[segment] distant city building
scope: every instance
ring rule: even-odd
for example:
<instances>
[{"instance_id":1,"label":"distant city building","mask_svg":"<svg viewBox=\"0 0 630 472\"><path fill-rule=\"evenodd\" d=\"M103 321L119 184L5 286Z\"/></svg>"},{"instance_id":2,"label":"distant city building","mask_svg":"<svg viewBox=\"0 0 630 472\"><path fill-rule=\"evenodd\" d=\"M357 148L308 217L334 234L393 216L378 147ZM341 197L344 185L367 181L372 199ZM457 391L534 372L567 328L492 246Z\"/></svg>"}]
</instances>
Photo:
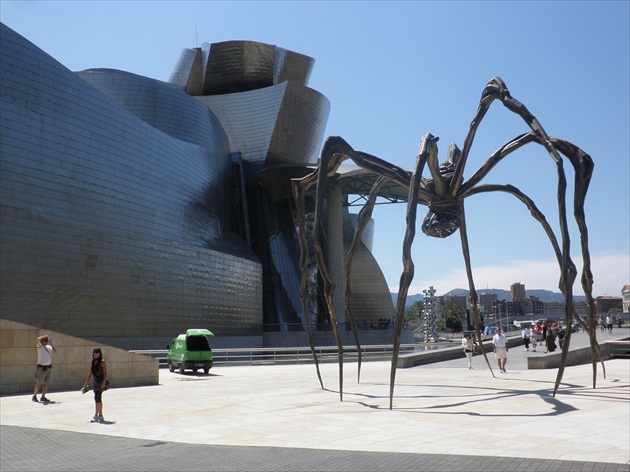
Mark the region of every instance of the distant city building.
<instances>
[{"instance_id":1,"label":"distant city building","mask_svg":"<svg viewBox=\"0 0 630 472\"><path fill-rule=\"evenodd\" d=\"M621 292L622 292L623 304L623 312L626 313L630 313L630 285L624 285Z\"/></svg>"},{"instance_id":2,"label":"distant city building","mask_svg":"<svg viewBox=\"0 0 630 472\"><path fill-rule=\"evenodd\" d=\"M538 297L532 296L528 296L525 305L525 312L529 314L542 314L544 311L544 304Z\"/></svg>"},{"instance_id":3,"label":"distant city building","mask_svg":"<svg viewBox=\"0 0 630 472\"><path fill-rule=\"evenodd\" d=\"M564 319L565 315L565 303L557 301L548 301L543 303L543 311L540 313L545 316L550 316L555 317L559 319ZM578 316L587 316L589 311L588 304L584 301L574 301L573 306Z\"/></svg>"},{"instance_id":4,"label":"distant city building","mask_svg":"<svg viewBox=\"0 0 630 472\"><path fill-rule=\"evenodd\" d=\"M493 303L497 301L498 297L495 293L485 292L479 295L479 307L482 313L491 314L492 312Z\"/></svg>"},{"instance_id":5,"label":"distant city building","mask_svg":"<svg viewBox=\"0 0 630 472\"><path fill-rule=\"evenodd\" d=\"M600 296L594 300L595 308L596 313L600 314L602 313L606 313L613 309L617 308L621 310L623 306L623 297L604 296Z\"/></svg>"},{"instance_id":6,"label":"distant city building","mask_svg":"<svg viewBox=\"0 0 630 472\"><path fill-rule=\"evenodd\" d=\"M446 295L447 296L440 297L441 305L445 303L450 302L455 303L461 310L461 312L465 314L467 311L468 301L466 296Z\"/></svg>"},{"instance_id":7,"label":"distant city building","mask_svg":"<svg viewBox=\"0 0 630 472\"><path fill-rule=\"evenodd\" d=\"M495 300L492 304L492 310L488 313L495 317L504 316L514 313L513 308L514 308L513 303L506 300Z\"/></svg>"},{"instance_id":8,"label":"distant city building","mask_svg":"<svg viewBox=\"0 0 630 472\"><path fill-rule=\"evenodd\" d=\"M525 285L520 283L515 283L510 286L511 298L513 302L522 302L526 301L526 296Z\"/></svg>"}]
</instances>

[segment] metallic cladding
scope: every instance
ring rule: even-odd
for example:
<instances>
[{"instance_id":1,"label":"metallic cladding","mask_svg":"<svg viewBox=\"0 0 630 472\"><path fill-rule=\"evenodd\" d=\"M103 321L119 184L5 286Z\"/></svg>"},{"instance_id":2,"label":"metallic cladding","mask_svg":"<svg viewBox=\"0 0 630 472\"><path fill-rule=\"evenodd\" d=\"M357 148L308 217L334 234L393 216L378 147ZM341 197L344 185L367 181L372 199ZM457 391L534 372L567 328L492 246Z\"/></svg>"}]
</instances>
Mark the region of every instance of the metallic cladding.
<instances>
[{"instance_id":1,"label":"metallic cladding","mask_svg":"<svg viewBox=\"0 0 630 472\"><path fill-rule=\"evenodd\" d=\"M89 69L76 74L115 102L119 107L123 108L153 127L175 138L210 148L224 149L229 145L227 137L219 120L209 109L184 92L182 87L173 85L127 72L110 69ZM218 179L227 178L229 160L223 159L224 162L216 164L225 174Z\"/></svg>"},{"instance_id":2,"label":"metallic cladding","mask_svg":"<svg viewBox=\"0 0 630 472\"><path fill-rule=\"evenodd\" d=\"M275 62L275 46L258 42L246 41L229 41L212 44L206 70L203 91L204 95L212 95L239 92L257 89L273 85Z\"/></svg>"},{"instance_id":3,"label":"metallic cladding","mask_svg":"<svg viewBox=\"0 0 630 472\"><path fill-rule=\"evenodd\" d=\"M223 125L229 138L232 152L241 152L243 160L249 164L251 172L255 172L266 166L277 164L310 164L316 162L330 108L329 102L322 94L311 89L288 82L281 84L247 92L222 95L195 97L213 111Z\"/></svg>"},{"instance_id":4,"label":"metallic cladding","mask_svg":"<svg viewBox=\"0 0 630 472\"><path fill-rule=\"evenodd\" d=\"M263 328L298 329L303 318L299 296L299 258L290 201L290 177L304 175L317 160L331 104L321 93L306 87L315 60L309 57L270 45L248 41L230 41L183 50L168 83L117 70L97 69L73 73L3 24L0 31L2 112L0 118L1 317L127 348L162 348L162 340L192 327L208 327L220 338L262 338ZM372 230L370 225L354 262L352 307L357 318L371 323L393 314L391 299L384 277L369 250ZM232 232L232 222L247 213L233 200L234 166L230 156L239 153L244 171L248 196L253 250ZM354 229L352 217L345 215L344 228L346 251Z\"/></svg>"},{"instance_id":5,"label":"metallic cladding","mask_svg":"<svg viewBox=\"0 0 630 472\"><path fill-rule=\"evenodd\" d=\"M371 251L374 227L373 219L366 226L364 231L361 244L356 253L353 261L351 273L351 286L352 294L350 303L352 312L359 326L377 324L379 318L392 318L395 313L390 291L380 268ZM344 212L344 251L347 255L351 245L357 221L357 215Z\"/></svg>"},{"instance_id":6,"label":"metallic cladding","mask_svg":"<svg viewBox=\"0 0 630 472\"><path fill-rule=\"evenodd\" d=\"M270 166L277 164L311 164L317 162L319 152L330 110L330 105L328 99L318 92L310 88L301 86L288 81L281 108L275 124L274 132L272 138L265 165Z\"/></svg>"},{"instance_id":7,"label":"metallic cladding","mask_svg":"<svg viewBox=\"0 0 630 472\"><path fill-rule=\"evenodd\" d=\"M193 97L209 108L217 117L222 124L229 140L231 152L241 152L241 159L256 170L263 167L269 148L287 84L286 82L282 84L248 92L209 96Z\"/></svg>"},{"instance_id":8,"label":"metallic cladding","mask_svg":"<svg viewBox=\"0 0 630 472\"><path fill-rule=\"evenodd\" d=\"M168 82L182 86L187 94L192 95L201 95L203 92L203 81L204 75L203 62L203 51L199 48L193 49L184 49L181 54L179 59L172 72Z\"/></svg>"},{"instance_id":9,"label":"metallic cladding","mask_svg":"<svg viewBox=\"0 0 630 472\"><path fill-rule=\"evenodd\" d=\"M219 336L260 335L262 323L262 295L261 266L255 254L227 228L228 209L216 210L224 204L221 195L230 158L226 136L214 117L176 87L116 71L85 73L100 90L86 82L9 28L1 24L1 159L0 163L1 271L1 317L86 338L155 338L171 336L191 326L210 327ZM181 127L171 114L194 117ZM131 99L125 110L117 101ZM109 87L99 81L108 74ZM207 138L194 138L201 129Z\"/></svg>"},{"instance_id":10,"label":"metallic cladding","mask_svg":"<svg viewBox=\"0 0 630 472\"><path fill-rule=\"evenodd\" d=\"M276 52L274 74L274 85L286 81L291 81L303 86L307 86L314 64L315 60L311 57L281 48L276 47Z\"/></svg>"}]
</instances>

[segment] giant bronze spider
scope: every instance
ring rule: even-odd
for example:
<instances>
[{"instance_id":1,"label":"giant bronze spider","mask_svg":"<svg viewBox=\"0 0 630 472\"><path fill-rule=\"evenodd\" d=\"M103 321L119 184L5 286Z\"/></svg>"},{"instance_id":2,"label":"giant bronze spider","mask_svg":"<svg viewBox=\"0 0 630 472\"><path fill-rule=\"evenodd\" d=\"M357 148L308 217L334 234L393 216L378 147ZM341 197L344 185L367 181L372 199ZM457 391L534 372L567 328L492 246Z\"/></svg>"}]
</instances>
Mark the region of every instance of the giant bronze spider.
<instances>
[{"instance_id":1,"label":"giant bronze spider","mask_svg":"<svg viewBox=\"0 0 630 472\"><path fill-rule=\"evenodd\" d=\"M340 137L329 137L323 147L318 168L309 175L292 181L293 195L296 205L298 240L300 246L301 292L306 328L320 383L323 386L309 322L306 271L308 257L306 228L305 195L314 185L316 189L312 236L318 271L323 281L323 293L339 352L339 381L340 399L343 400L343 349L337 328L337 319L333 305L334 285L330 277L322 249L319 233L327 180L334 175L343 161L349 158L358 166L378 176L360 213L353 241L344 264L346 273L345 306L359 354L359 377L361 366L361 353L356 323L350 308L350 274L353 258L364 228L371 215L379 191L386 181L392 181L408 190L407 207L407 225L403 245L403 271L400 280L395 322L390 381L390 409L392 408L395 379L405 307L408 290L414 275L414 264L411 257L411 248L415 235L417 204L426 204L429 210L422 224L422 231L429 236L445 238L459 230L469 286L469 300L472 308L476 333L480 340L478 300L472 273L465 218L464 199L477 194L489 192L505 192L519 199L541 225L548 237L560 267L559 288L565 298L565 325L570 328L573 319L589 334L593 367L593 388L596 383L597 361L602 356L595 335L595 313L592 295L592 278L584 204L594 165L590 156L571 143L548 135L538 121L522 103L512 97L503 81L498 77L491 80L484 88L476 115L473 119L461 150L454 144L449 148L447 160L440 165L438 161L437 138L430 134L423 136L414 171L409 172L372 155L354 149ZM503 158L531 142L544 147L556 165L558 177L558 209L562 245L543 214L529 197L512 185L479 184ZM507 109L521 117L531 130L514 138L496 150L466 182L463 177L465 167L476 132L489 107L495 100L499 100ZM571 258L566 203L566 191L567 183L561 155L567 158L575 171L574 216L580 233L583 262L581 282L590 309L586 326L576 314L573 304L573 285L578 272ZM569 328L566 335L553 393L557 393L567 362L571 333ZM429 168L430 178L422 178L425 167ZM482 353L493 376L493 372L485 352Z\"/></svg>"}]
</instances>

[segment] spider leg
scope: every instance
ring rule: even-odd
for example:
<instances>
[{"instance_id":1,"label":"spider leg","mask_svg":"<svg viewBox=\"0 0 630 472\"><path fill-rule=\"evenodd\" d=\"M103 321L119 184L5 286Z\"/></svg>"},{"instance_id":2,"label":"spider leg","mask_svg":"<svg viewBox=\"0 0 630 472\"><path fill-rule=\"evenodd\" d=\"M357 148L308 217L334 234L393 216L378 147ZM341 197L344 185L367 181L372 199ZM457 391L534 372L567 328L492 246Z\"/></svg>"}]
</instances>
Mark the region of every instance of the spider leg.
<instances>
[{"instance_id":1,"label":"spider leg","mask_svg":"<svg viewBox=\"0 0 630 472\"><path fill-rule=\"evenodd\" d=\"M555 138L549 138L553 144L571 163L575 171L574 214L580 232L583 261L582 284L589 308L589 321L586 327L576 313L572 301L565 290L567 284L572 284L577 272L575 266L569 256L565 256L553 231L543 215L531 199L514 186L508 185L485 185L467 189L462 186L462 192L467 196L490 191L503 191L515 196L525 204L534 218L542 225L551 243L562 271L560 286L566 300L566 318L567 332L564 343L565 347L562 352L561 361L553 394L555 395L560 384L567 361L570 342L572 321L574 320L589 334L593 364L593 389L596 385L596 367L597 359L601 361L603 374L605 379L605 367L599 346L596 339L594 322L595 316L592 295L592 276L588 243L588 234L584 212L584 204L594 165L590 156L571 143ZM503 149L506 155L516 149L506 144ZM563 261L568 258L568 267L563 269ZM533 141L539 142L536 134ZM513 141L520 141L524 135Z\"/></svg>"},{"instance_id":2,"label":"spider leg","mask_svg":"<svg viewBox=\"0 0 630 472\"><path fill-rule=\"evenodd\" d=\"M443 177L440 171L440 165L438 159L437 153L430 153L427 164L435 187L435 193L436 195L432 198L439 199L445 196L446 190L446 185L444 181ZM450 147L449 150L449 158L456 154L455 151L456 147L454 148Z\"/></svg>"},{"instance_id":3,"label":"spider leg","mask_svg":"<svg viewBox=\"0 0 630 472\"><path fill-rule=\"evenodd\" d=\"M591 271L590 256L588 248L588 232L585 221L584 204L594 165L590 156L573 144L550 136L549 140L560 153L569 159L575 171L574 212L580 235L583 259L583 268L581 280L589 309L589 320L586 326L577 315L574 308L570 307L572 320L578 323L584 330L589 335L594 366L593 371L593 386L596 386L596 361L600 360L604 378L606 377L605 368L599 345L596 339L594 305L592 295L592 285L593 279ZM458 195L460 199L480 192L476 186L489 172L496 165L507 155L525 145L532 142L543 144L540 135L532 131L517 137L497 150L462 186ZM552 242L560 267L562 267L562 252L550 227L545 224L544 229ZM564 342L565 346L569 346L571 334L568 332ZM526 203L532 214L536 219L536 212ZM565 296L564 283L560 283L560 289ZM560 372L564 372L564 364L561 364ZM524 202L527 202L524 198L517 196ZM571 273L576 269L570 267Z\"/></svg>"},{"instance_id":4,"label":"spider leg","mask_svg":"<svg viewBox=\"0 0 630 472\"><path fill-rule=\"evenodd\" d=\"M296 205L297 233L298 244L300 249L300 294L305 320L305 327L311 352L313 356L320 385L324 388L310 324L310 316L308 303L309 297L307 287L308 283L307 268L309 260L306 230L306 212L305 197L306 193L313 185L317 185L317 196L313 229L313 245L315 250L318 268L324 280L325 288L324 296L331 316L331 322L339 350L340 388L340 395L342 399L342 380L343 350L337 329L335 312L329 310L332 305L332 293L335 287L330 278L323 258L321 245L319 237L319 230L324 193L326 185L327 176L335 174L343 159L343 155L335 151L343 151L345 142L340 138L327 140L322 150L319 166L314 172L300 179L293 179L292 184L293 197Z\"/></svg>"},{"instance_id":5,"label":"spider leg","mask_svg":"<svg viewBox=\"0 0 630 472\"><path fill-rule=\"evenodd\" d=\"M587 233L583 215L583 205L592 169L592 162L583 151L571 144L550 137L539 122L522 103L512 97L504 82L497 76L487 84L482 94L477 113L471 123L464 145L460 159L457 163L451 193L453 197L461 196L462 178L465 165L477 128L494 100L500 100L506 108L520 116L533 131L518 138L507 144L517 148L528 142L535 141L545 148L556 164L558 176L558 208L562 241L561 257L559 261L561 272L560 288L565 297L565 322L570 326L575 311L573 305L573 286L577 273L570 257L570 242L566 214L566 191L567 183L560 151L571 161L576 173L576 188L574 198L574 212L582 240L582 250L586 265L583 270L582 285L586 292L591 292L590 258L588 254ZM567 356L563 351L559 373L554 390L554 396L561 381L562 374L566 366ZM591 349L594 358L599 349L594 336L594 329L589 321ZM498 160L489 159L486 168L475 177L479 181ZM508 154L514 150L502 149L495 155ZM477 183L472 181L464 190L464 194ZM594 360L594 385L596 374L596 361ZM593 312L589 310L589 319L595 316Z\"/></svg>"},{"instance_id":6,"label":"spider leg","mask_svg":"<svg viewBox=\"0 0 630 472\"><path fill-rule=\"evenodd\" d=\"M343 393L343 347L339 335L333 301L335 286L330 276L323 254L319 231L324 198L326 190L327 179L335 175L342 162L347 159L352 159L358 166L397 182L405 187L409 185L409 173L402 169L374 156L355 150L344 140L340 137L329 137L323 145L318 168L310 174L300 179L294 179L292 183L293 194L297 210L298 242L301 254L300 259L301 282L300 291L305 317L308 325L308 300L306 271L308 263L308 251L305 226L305 194L312 186L316 184L316 199L313 226L313 246L317 261L317 266L324 284L324 297L331 321L339 353L339 374L340 396L341 400ZM356 325L352 312L348 311L356 343L359 360L359 376L361 363L361 352ZM309 325L307 332L311 349L315 362L320 383L323 386L311 331ZM349 295L346 295L345 306L349 306Z\"/></svg>"},{"instance_id":7,"label":"spider leg","mask_svg":"<svg viewBox=\"0 0 630 472\"><path fill-rule=\"evenodd\" d=\"M342 154L331 154L322 154L318 171L315 208L313 223L313 245L316 256L318 270L323 282L323 295L330 318L334 336L337 344L339 363L339 387L340 401L343 401L343 362L344 352L338 328L336 312L333 302L335 287L326 263L320 236L321 221L327 184L328 175L334 175L342 160Z\"/></svg>"},{"instance_id":8,"label":"spider leg","mask_svg":"<svg viewBox=\"0 0 630 472\"><path fill-rule=\"evenodd\" d=\"M538 121L521 102L512 97L507 87L501 78L495 76L485 87L481 97L476 115L471 122L469 131L465 139L460 158L456 166L451 193L453 197L457 194L462 184L462 179L464 170L471 147L477 130L480 124L492 103L496 100L500 100L506 108L520 116L526 123L534 133L538 134L542 140L541 144L545 147L555 161L559 162L561 159L557 151L552 144L549 137L541 125Z\"/></svg>"},{"instance_id":9,"label":"spider leg","mask_svg":"<svg viewBox=\"0 0 630 472\"><path fill-rule=\"evenodd\" d=\"M477 338L479 341L479 346L481 351L493 377L496 377L487 356L482 340L479 324L479 320L478 299L473 277L471 263L466 224L464 206L463 200L460 201L461 209L461 213L460 234L462 250L465 262L466 270L469 286L469 297L473 312L473 321Z\"/></svg>"},{"instance_id":10,"label":"spider leg","mask_svg":"<svg viewBox=\"0 0 630 472\"><path fill-rule=\"evenodd\" d=\"M321 388L324 388L317 355L315 348L311 327L309 307L308 280L307 271L309 260L308 247L306 233L306 210L305 201L306 185L302 185L303 181L296 179L292 181L292 190L296 208L296 212L297 238L300 251L299 263L300 269L300 296L304 317L304 322L308 340Z\"/></svg>"},{"instance_id":11,"label":"spider leg","mask_svg":"<svg viewBox=\"0 0 630 472\"><path fill-rule=\"evenodd\" d=\"M346 312L350 319L358 354L358 383L360 379L362 356L356 321L352 312L350 302L352 293L351 288L350 277L353 261L357 250L360 245L362 236L365 228L371 217L378 193L387 180L385 177L379 177L374 184L369 194L368 201L361 210L358 217L357 224L351 245L345 260L345 306Z\"/></svg>"},{"instance_id":12,"label":"spider leg","mask_svg":"<svg viewBox=\"0 0 630 472\"><path fill-rule=\"evenodd\" d=\"M425 164L430 158L431 154L437 155L437 138L428 133L423 138L409 188L407 211L407 225L403 245L403 272L400 279L397 305L392 361L390 375L390 411L393 406L393 397L397 364L400 346L400 340L404 318L405 305L409 287L414 276L414 265L411 254L411 248L415 235L417 209L419 198L419 188L422 183L422 174Z\"/></svg>"},{"instance_id":13,"label":"spider leg","mask_svg":"<svg viewBox=\"0 0 630 472\"><path fill-rule=\"evenodd\" d=\"M588 245L588 231L585 218L584 205L594 166L592 158L581 149L569 142L555 138L549 138L554 146L565 156L570 160L575 172L574 197L574 214L580 235L583 263L581 282L589 309L588 331L590 340L593 366L593 389L596 385L597 358L600 359L604 378L606 378L605 366L599 345L596 340L595 323L595 306L592 295L593 276L591 270L591 260Z\"/></svg>"}]
</instances>

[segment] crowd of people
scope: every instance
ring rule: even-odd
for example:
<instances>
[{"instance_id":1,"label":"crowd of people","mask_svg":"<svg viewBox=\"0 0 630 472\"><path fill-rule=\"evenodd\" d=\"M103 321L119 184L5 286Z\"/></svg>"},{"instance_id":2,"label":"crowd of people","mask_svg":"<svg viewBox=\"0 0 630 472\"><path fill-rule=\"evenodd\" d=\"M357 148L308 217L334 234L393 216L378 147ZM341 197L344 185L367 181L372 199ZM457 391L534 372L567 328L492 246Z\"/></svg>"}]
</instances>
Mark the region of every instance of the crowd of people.
<instances>
[{"instance_id":1,"label":"crowd of people","mask_svg":"<svg viewBox=\"0 0 630 472\"><path fill-rule=\"evenodd\" d=\"M558 350L563 351L566 332L561 321L551 321L542 320L527 324L523 324L521 334L525 351L537 352L537 348L544 349L544 353L550 353ZM493 334L492 346L500 371L504 373L507 360L508 345L505 336L499 326L495 329L486 326L485 334ZM462 345L468 364L468 368L472 370L472 357L478 350L478 343L474 333L465 333L462 339ZM596 323L602 332L612 333L615 323L620 329L624 322L619 314L615 319L611 313L604 317L596 318ZM574 331L579 331L580 324L576 323L574 327ZM586 320L582 319L584 326L587 326Z\"/></svg>"},{"instance_id":2,"label":"crowd of people","mask_svg":"<svg viewBox=\"0 0 630 472\"><path fill-rule=\"evenodd\" d=\"M549 352L553 352L559 347L562 351L566 332L561 322L552 322L549 324L545 321L539 321L532 324L531 328L527 326L522 327L522 335L525 351L529 351L530 344L532 348L532 352L536 352L536 348L540 345L545 347L545 353Z\"/></svg>"}]
</instances>

